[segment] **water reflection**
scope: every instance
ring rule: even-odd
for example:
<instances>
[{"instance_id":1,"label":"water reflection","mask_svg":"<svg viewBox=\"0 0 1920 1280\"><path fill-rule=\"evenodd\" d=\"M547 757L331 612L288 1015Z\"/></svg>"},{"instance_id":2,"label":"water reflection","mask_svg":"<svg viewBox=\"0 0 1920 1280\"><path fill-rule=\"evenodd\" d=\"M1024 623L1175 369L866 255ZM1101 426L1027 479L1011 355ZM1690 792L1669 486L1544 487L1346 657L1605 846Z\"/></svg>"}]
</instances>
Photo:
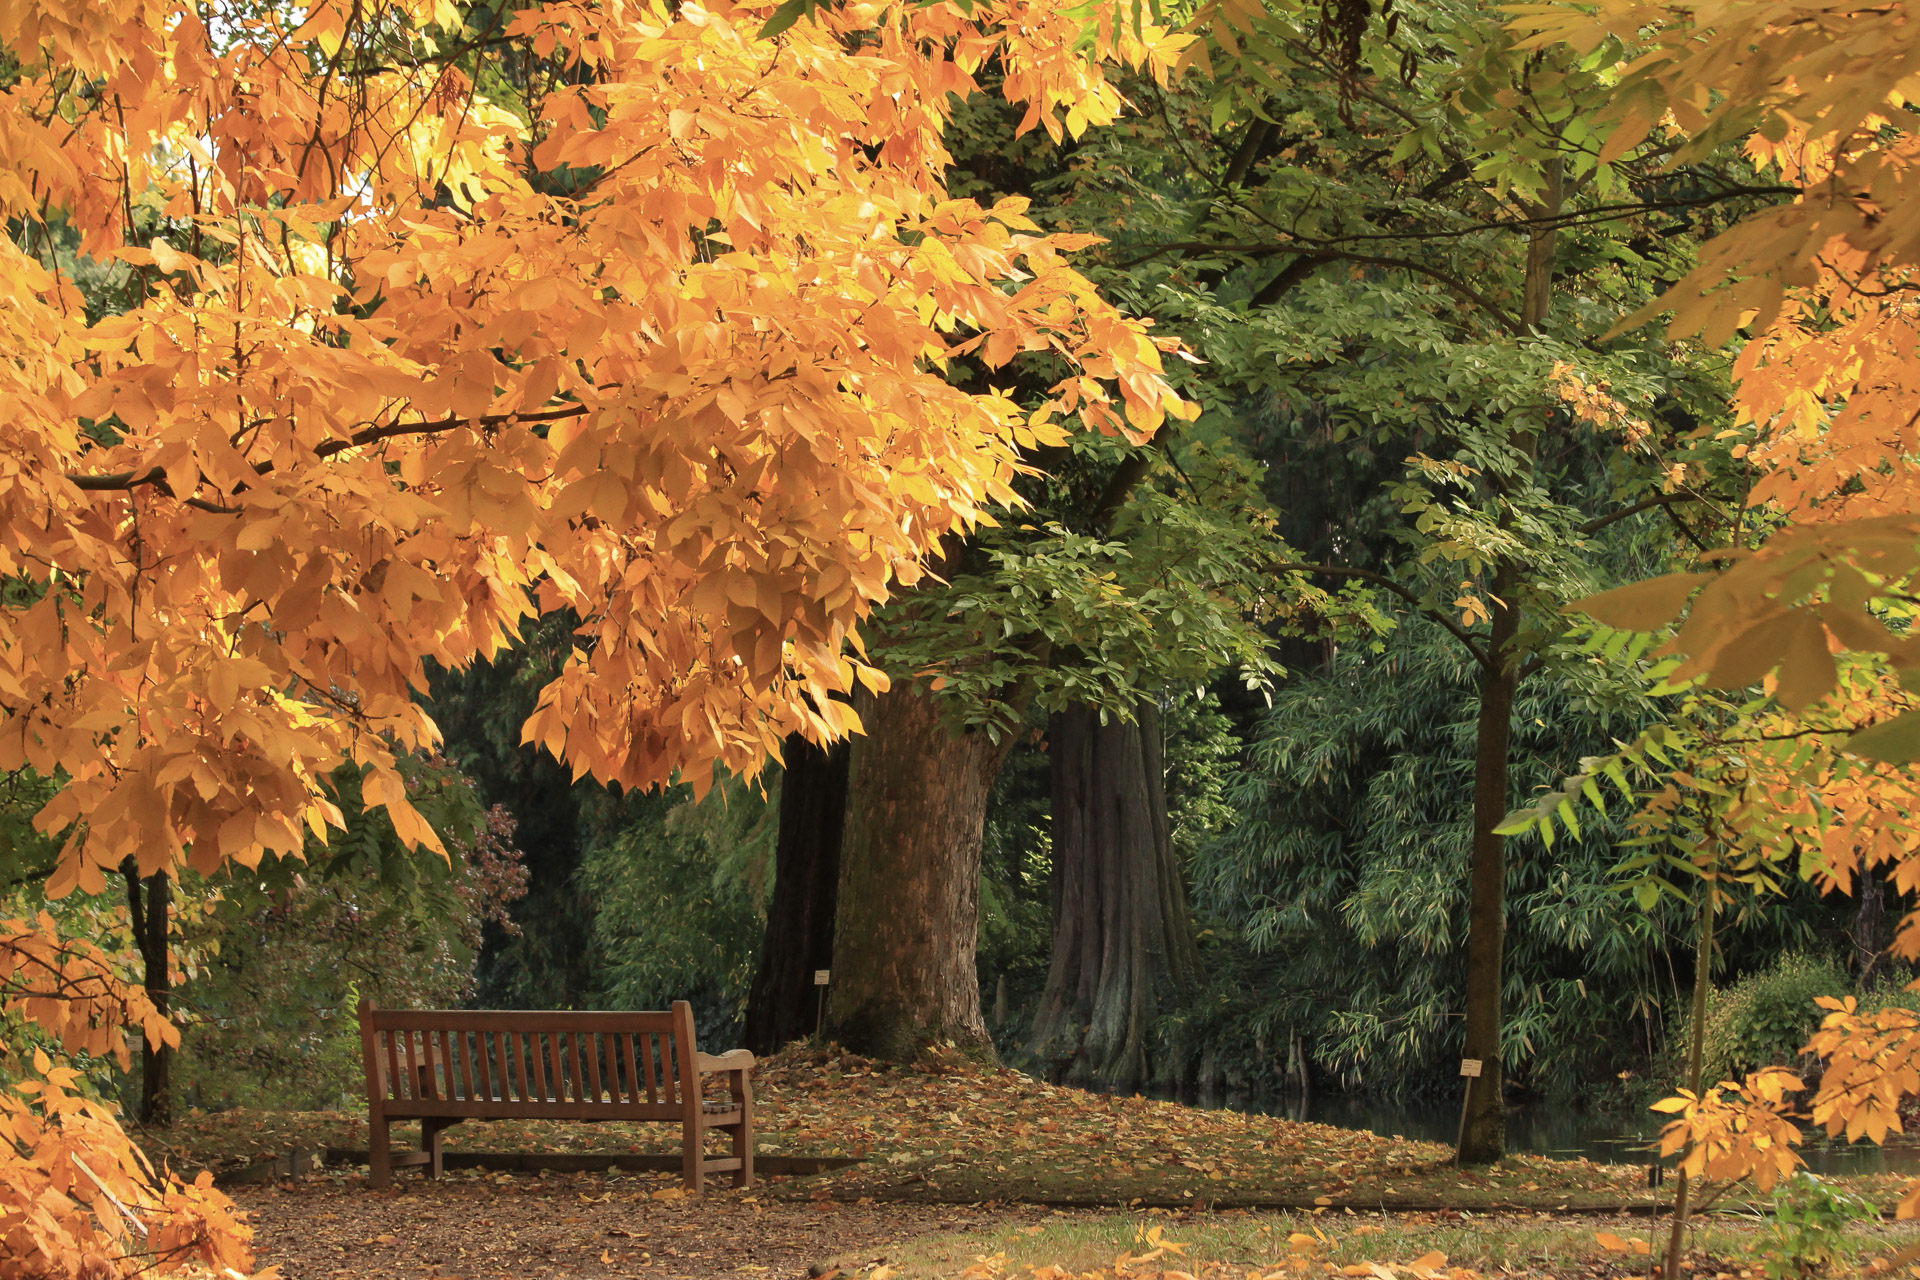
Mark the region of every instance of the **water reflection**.
<instances>
[{"instance_id":1,"label":"water reflection","mask_svg":"<svg viewBox=\"0 0 1920 1280\"><path fill-rule=\"evenodd\" d=\"M1507 1142L1510 1152L1610 1163L1647 1164L1651 1158L1649 1148L1662 1120L1650 1112L1643 1121L1624 1116L1588 1114L1563 1105L1530 1103L1510 1108L1507 1117ZM1458 1108L1419 1102L1393 1103L1340 1094L1316 1093L1263 1099L1240 1096L1200 1098L1197 1105L1230 1109L1452 1145L1458 1136ZM1894 1140L1885 1145L1812 1142L1801 1149L1810 1171L1823 1175L1890 1173L1920 1175L1920 1140Z\"/></svg>"}]
</instances>

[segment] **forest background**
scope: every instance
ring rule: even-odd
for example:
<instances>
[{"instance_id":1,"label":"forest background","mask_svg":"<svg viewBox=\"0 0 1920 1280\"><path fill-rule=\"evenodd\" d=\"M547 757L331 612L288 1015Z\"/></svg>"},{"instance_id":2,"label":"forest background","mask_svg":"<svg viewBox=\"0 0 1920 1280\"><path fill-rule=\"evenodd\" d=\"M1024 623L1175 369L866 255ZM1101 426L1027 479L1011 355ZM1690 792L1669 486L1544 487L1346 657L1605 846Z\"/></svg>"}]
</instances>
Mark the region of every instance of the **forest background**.
<instances>
[{"instance_id":1,"label":"forest background","mask_svg":"<svg viewBox=\"0 0 1920 1280\"><path fill-rule=\"evenodd\" d=\"M1087 431L1051 451L932 599L883 618L874 648L897 679L937 677L948 722L992 727L979 853L978 999L1002 1059L1101 1087L1451 1095L1461 1049L1484 648L1498 602L1523 593L1505 809L1517 809L1670 714L1645 643L1557 610L1569 600L1662 571L1731 536L1753 474L1727 406L1739 341L1665 340L1618 322L1685 274L1713 234L1789 193L1732 145L1674 167L1658 141L1591 165L1607 68L1516 49L1496 13L1459 5L1408 11L1343 36L1332 19L1275 10L1245 48L1215 19L1212 78L1125 80L1134 111L1076 137L1017 132L1019 110L989 97L968 104L951 130L956 195L1025 198L1040 225L1102 237L1079 256L1104 291L1183 338L1194 358L1182 387L1205 411L1144 447ZM640 1007L693 998L705 1038L774 1047L752 1008L778 876L784 780L621 797L520 740L520 728L568 654L571 619L560 615L496 661L437 675L425 702L447 734L443 757L409 767L429 821L466 855L450 873L410 853L376 813L294 864L175 889L172 951L186 1040L175 1086L184 1105L332 1103L356 1089L355 1001L522 1007ZM1548 844L1530 828L1506 869L1505 1065L1524 1094L1642 1105L1680 1075L1695 938L1685 902L1621 910L1621 821L1599 818ZM1884 1005L1909 974L1887 951L1898 901L1876 876L1847 899L1787 876L1723 934L1712 1009L1713 1077L1791 1058L1819 1022L1810 997L1851 990ZM1175 874L1156 891L1170 941L1128 976L1071 973L1056 845L1075 782L1059 770L1060 744L1134 722L1155 739L1161 777L1140 796ZM25 825L46 794L22 782L8 809L23 910L56 852ZM1152 987L1100 1044L1084 1042L1096 993L1063 1011L1063 985ZM1566 99L1502 150L1487 145L1515 85ZM1485 485L1526 438L1533 491L1522 530ZM827 795L847 781L795 739L799 786ZM1526 296L1542 224L1555 232L1544 304ZM831 968L831 920L814 920L802 969ZM104 311L125 277L90 279ZM137 913L109 926L138 949ZM59 909L114 914L113 898Z\"/></svg>"},{"instance_id":2,"label":"forest background","mask_svg":"<svg viewBox=\"0 0 1920 1280\"><path fill-rule=\"evenodd\" d=\"M460 240L474 183L532 206L658 179L602 162L617 128L580 106L595 61L544 28L519 61L493 54L504 10L433 8L445 52L368 46L410 66L461 67L465 107L437 89L419 108L461 115L484 99L489 139L567 122L516 162L476 141L442 180L395 179L398 248L366 250L357 295L334 280L333 245L369 230L335 209L320 260L292 246L222 250L199 177L75 186L70 207L11 188L13 253L66 288L84 321L14 299L48 334L140 316L192 348L209 299L263 270L294 312L302 379L370 335L397 342L381 306L507 308L455 348L414 340L442 373L376 410L383 424L313 443L306 418L236 419L226 445L166 435L193 417L150 376L148 347L95 348L86 392L29 401L84 418L48 482L79 529L115 502L111 538L72 534L21 493L10 526L36 556L99 555L73 592L23 569L8 614L51 712L18 710L6 829L19 905L139 970L137 1019L179 1018L179 1055L156 1029L126 1086L155 1123L174 1105L331 1102L353 1088L350 1012L358 1000L574 1007L696 997L712 1034L770 1046L809 1028L810 971L835 973L819 1032L888 1058L953 1047L1106 1089L1302 1083L1411 1093L1450 1085L1456 1055L1484 1059L1461 1144L1469 1159L1498 1156L1503 1085L1565 1098L1606 1080L1686 1078L1688 1124L1704 1078L1791 1058L1815 1031L1811 996L1854 993L1822 1033L1907 1033L1896 918L1914 847L1906 692L1914 537L1904 521L1903 366L1854 353L1902 341L1906 276L1873 182L1903 156L1896 71L1791 72L1823 49L1759 25L1760 89L1669 13L1543 14L1221 3L1109 38L1129 112L1102 82L1033 105L1019 58L974 68L1008 92L954 100L933 184L967 198L901 233L918 301L893 319L980 335L886 375L941 411L888 458L887 548L849 538L811 598L679 556L663 611L629 609L635 580L590 590L635 508L581 461L636 420L587 401L652 383L560 383L557 275L478 301L424 267L422 218ZM301 544L276 531L280 460L236 453L266 426L316 476L359 465L361 494L439 483L514 539L536 519L569 566L415 537L336 548L345 585L251 573ZM163 617L181 742L237 705L288 722L239 751L245 785L148 752L131 767L97 737L119 715L66 675L69 608L99 613L98 679L156 659L137 623ZM427 632L333 668L337 638L237 621L188 591L154 611L153 502L203 573L322 609L349 595ZM677 288L740 268L745 219L653 240ZM1045 287L1002 294L949 263L993 258L1011 229L1063 231L1030 252ZM664 357L599 324L566 335L612 367ZM871 412L870 369L820 390L858 439ZM701 478L762 517L764 456ZM611 669L665 702L607 732ZM727 379L690 410L721 440L747 416ZM796 2L761 30L805 42L845 14ZM97 125L89 91L23 66L15 79ZM695 690L634 619L709 657ZM280 742L325 742L328 782L305 779ZM1883 1132L1879 1107L1825 1097L1835 1124ZM564 220L516 223L534 245L577 256ZM238 337L211 359L244 391L258 369ZM306 653L294 698L255 653ZM113 1047L83 1005L65 1047ZM275 187L204 191L272 211ZM882 167L903 157L892 137L852 149ZM368 447L447 435L389 464ZM810 208L810 249L846 230ZM462 607L434 581L467 563ZM1058 263L1069 251L1119 313ZM940 452L986 422L996 443ZM784 776L755 772L784 733ZM568 256L567 271L648 264ZM493 477L508 435L523 473ZM860 722L854 746L812 747ZM210 633L234 650L196 664ZM840 656L858 618L862 664ZM919 351L862 335L862 352ZM87 470L118 449L138 466Z\"/></svg>"}]
</instances>

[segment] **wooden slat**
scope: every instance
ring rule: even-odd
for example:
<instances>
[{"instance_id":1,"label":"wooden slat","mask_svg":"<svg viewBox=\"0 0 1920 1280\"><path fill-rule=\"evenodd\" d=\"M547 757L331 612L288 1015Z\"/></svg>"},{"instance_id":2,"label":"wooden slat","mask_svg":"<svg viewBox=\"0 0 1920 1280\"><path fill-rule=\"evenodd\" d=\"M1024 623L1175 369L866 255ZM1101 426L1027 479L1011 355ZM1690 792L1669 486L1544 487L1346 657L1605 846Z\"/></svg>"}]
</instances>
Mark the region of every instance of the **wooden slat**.
<instances>
[{"instance_id":1,"label":"wooden slat","mask_svg":"<svg viewBox=\"0 0 1920 1280\"><path fill-rule=\"evenodd\" d=\"M556 1102L566 1101L565 1070L560 1032L549 1031L544 1035L545 1054L549 1072L547 1099Z\"/></svg>"},{"instance_id":2,"label":"wooden slat","mask_svg":"<svg viewBox=\"0 0 1920 1280\"><path fill-rule=\"evenodd\" d=\"M575 1101L588 1101L585 1091L580 1055L580 1044L581 1036L586 1033L561 1033L561 1040L566 1053L571 1077L571 1098Z\"/></svg>"},{"instance_id":3,"label":"wooden slat","mask_svg":"<svg viewBox=\"0 0 1920 1280\"><path fill-rule=\"evenodd\" d=\"M657 1037L651 1033L643 1033L637 1037L643 1066L648 1102L656 1105L660 1100L655 1068L655 1046Z\"/></svg>"},{"instance_id":4,"label":"wooden slat","mask_svg":"<svg viewBox=\"0 0 1920 1280\"><path fill-rule=\"evenodd\" d=\"M370 1012L371 1023L379 1030L480 1029L499 1031L559 1030L572 1031L665 1031L671 1029L671 1013L655 1011L535 1011L397 1010L377 1009Z\"/></svg>"},{"instance_id":5,"label":"wooden slat","mask_svg":"<svg viewBox=\"0 0 1920 1280\"><path fill-rule=\"evenodd\" d=\"M532 1097L531 1076L522 1032L515 1031L507 1034L506 1040L512 1060L516 1065L517 1087L513 1097L521 1101L530 1101Z\"/></svg>"},{"instance_id":6,"label":"wooden slat","mask_svg":"<svg viewBox=\"0 0 1920 1280\"><path fill-rule=\"evenodd\" d=\"M492 1097L495 1091L493 1065L491 1061L491 1055L493 1051L493 1035L485 1031L474 1031L474 1037L477 1060L477 1085L481 1096Z\"/></svg>"},{"instance_id":7,"label":"wooden slat","mask_svg":"<svg viewBox=\"0 0 1920 1280\"><path fill-rule=\"evenodd\" d=\"M635 1119L679 1121L684 1113L679 1106L670 1104L620 1104L559 1101L409 1099L389 1106L384 1114L391 1120L430 1118L490 1119L548 1118L598 1121Z\"/></svg>"},{"instance_id":8,"label":"wooden slat","mask_svg":"<svg viewBox=\"0 0 1920 1280\"><path fill-rule=\"evenodd\" d=\"M514 1037L521 1070L520 1088L518 1096L522 1101L530 1102L544 1099L544 1068L541 1064L538 1033L529 1031Z\"/></svg>"},{"instance_id":9,"label":"wooden slat","mask_svg":"<svg viewBox=\"0 0 1920 1280\"><path fill-rule=\"evenodd\" d=\"M398 1054L398 1033L388 1032L382 1035L385 1045L385 1054L387 1062L387 1083L386 1092L388 1097L395 1100L404 1099L407 1095L403 1092L402 1071Z\"/></svg>"},{"instance_id":10,"label":"wooden slat","mask_svg":"<svg viewBox=\"0 0 1920 1280\"><path fill-rule=\"evenodd\" d=\"M460 1078L460 1085L462 1096L468 1099L480 1098L474 1067L473 1052L480 1039L479 1034L460 1031L455 1034L461 1057Z\"/></svg>"},{"instance_id":11,"label":"wooden slat","mask_svg":"<svg viewBox=\"0 0 1920 1280\"><path fill-rule=\"evenodd\" d=\"M416 1035L410 1031L402 1032L405 1085L408 1096L417 1099L421 1097L419 1085L418 1058L416 1052Z\"/></svg>"},{"instance_id":12,"label":"wooden slat","mask_svg":"<svg viewBox=\"0 0 1920 1280\"><path fill-rule=\"evenodd\" d=\"M539 1031L529 1032L527 1039L527 1052L531 1058L534 1072L534 1081L531 1092L527 1096L530 1101L545 1102L552 1097L548 1084L546 1061L546 1055L543 1051L543 1037Z\"/></svg>"},{"instance_id":13,"label":"wooden slat","mask_svg":"<svg viewBox=\"0 0 1920 1280\"><path fill-rule=\"evenodd\" d=\"M606 1096L603 1086L601 1064L602 1053L607 1046L608 1041L596 1033L586 1033L585 1038L590 1048L589 1069L590 1099L597 1102L602 1101Z\"/></svg>"},{"instance_id":14,"label":"wooden slat","mask_svg":"<svg viewBox=\"0 0 1920 1280\"><path fill-rule=\"evenodd\" d=\"M616 1050L619 1060L620 1073L625 1083L623 1102L638 1103L644 1095L639 1073L636 1043L637 1037L630 1033L616 1033Z\"/></svg>"},{"instance_id":15,"label":"wooden slat","mask_svg":"<svg viewBox=\"0 0 1920 1280\"><path fill-rule=\"evenodd\" d=\"M501 1078L501 1065L497 1056L498 1048L494 1034L482 1031L475 1031L476 1065L476 1082L481 1096L488 1097L505 1094L505 1085Z\"/></svg>"},{"instance_id":16,"label":"wooden slat","mask_svg":"<svg viewBox=\"0 0 1920 1280\"><path fill-rule=\"evenodd\" d=\"M452 1042L448 1031L441 1030L429 1035L428 1071L436 1096L450 1099L454 1097L457 1091L454 1080L455 1065L452 1055ZM438 1044L438 1062L434 1061L433 1047Z\"/></svg>"},{"instance_id":17,"label":"wooden slat","mask_svg":"<svg viewBox=\"0 0 1920 1280\"><path fill-rule=\"evenodd\" d=\"M442 1059L440 1067L440 1088L444 1097L451 1099L469 1095L461 1086L459 1078L459 1042L464 1040L464 1033L455 1031L442 1031L440 1035L442 1046Z\"/></svg>"}]
</instances>

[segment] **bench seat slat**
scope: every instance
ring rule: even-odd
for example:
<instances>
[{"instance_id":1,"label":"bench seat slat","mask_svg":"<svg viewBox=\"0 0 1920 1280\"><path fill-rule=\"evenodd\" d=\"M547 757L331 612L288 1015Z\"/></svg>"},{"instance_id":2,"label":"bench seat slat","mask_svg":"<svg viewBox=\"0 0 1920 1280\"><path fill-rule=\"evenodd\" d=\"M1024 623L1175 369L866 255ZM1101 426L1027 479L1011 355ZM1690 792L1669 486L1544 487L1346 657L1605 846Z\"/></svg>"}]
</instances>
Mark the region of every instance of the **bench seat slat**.
<instances>
[{"instance_id":1,"label":"bench seat slat","mask_svg":"<svg viewBox=\"0 0 1920 1280\"><path fill-rule=\"evenodd\" d=\"M420 1099L392 1103L384 1113L391 1119L455 1118L466 1119L574 1119L604 1121L633 1120L680 1120L684 1114L680 1107L667 1105L594 1103L566 1100L533 1101L523 1100L448 1100Z\"/></svg>"}]
</instances>

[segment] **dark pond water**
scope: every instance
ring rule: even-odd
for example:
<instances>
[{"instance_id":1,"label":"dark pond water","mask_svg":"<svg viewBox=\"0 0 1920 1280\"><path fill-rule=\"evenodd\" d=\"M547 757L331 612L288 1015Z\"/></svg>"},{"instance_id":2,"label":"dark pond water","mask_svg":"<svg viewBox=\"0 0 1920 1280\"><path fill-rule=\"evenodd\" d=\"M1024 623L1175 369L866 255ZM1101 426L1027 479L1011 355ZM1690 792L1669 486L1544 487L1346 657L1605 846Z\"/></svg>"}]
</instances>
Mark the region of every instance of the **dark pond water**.
<instances>
[{"instance_id":1,"label":"dark pond water","mask_svg":"<svg viewBox=\"0 0 1920 1280\"><path fill-rule=\"evenodd\" d=\"M1650 1161L1648 1147L1662 1120L1650 1112L1644 1124L1617 1114L1588 1114L1569 1107L1533 1103L1513 1107L1506 1120L1509 1151L1567 1159L1586 1158L1597 1162L1645 1164ZM1338 1094L1318 1093L1302 1097L1202 1099L1200 1105L1216 1106L1452 1145L1457 1140L1458 1108L1419 1103L1396 1104ZM1811 1141L1801 1150L1809 1168L1815 1174L1860 1174L1886 1172L1920 1175L1920 1141L1894 1139L1884 1147L1864 1142L1850 1145Z\"/></svg>"}]
</instances>

